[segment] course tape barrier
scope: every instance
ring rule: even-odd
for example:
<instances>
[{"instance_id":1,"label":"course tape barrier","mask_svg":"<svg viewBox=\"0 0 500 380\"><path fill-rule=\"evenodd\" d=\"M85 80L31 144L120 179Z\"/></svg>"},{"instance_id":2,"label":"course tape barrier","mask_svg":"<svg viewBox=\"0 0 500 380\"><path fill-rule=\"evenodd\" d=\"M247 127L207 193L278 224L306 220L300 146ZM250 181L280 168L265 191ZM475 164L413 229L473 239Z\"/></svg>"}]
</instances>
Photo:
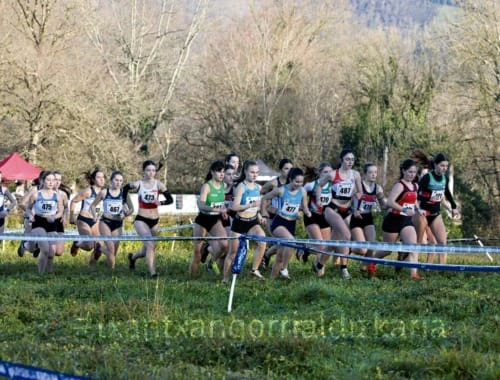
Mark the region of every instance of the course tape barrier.
<instances>
[{"instance_id":1,"label":"course tape barrier","mask_svg":"<svg viewBox=\"0 0 500 380\"><path fill-rule=\"evenodd\" d=\"M177 225L179 226L166 227L158 229L158 233L164 232L168 232L181 230L186 229L191 229L193 228L193 224L189 224L187 225ZM22 234L24 233L24 229L10 229L5 231L5 233L14 234ZM75 229L67 229L66 227L64 236L65 235L78 234L77 230ZM134 231L130 230L124 230L122 235L136 235L138 234Z\"/></svg>"},{"instance_id":2,"label":"course tape barrier","mask_svg":"<svg viewBox=\"0 0 500 380\"><path fill-rule=\"evenodd\" d=\"M348 255L342 253L330 252L325 251L306 246L298 243L301 240L274 239L273 243L280 245L303 250L306 252L311 252L317 254L322 254L330 256L345 258L350 260L354 260L382 265L389 265L397 267L414 268L425 270L455 271L460 272L500 272L500 266L486 265L467 265L445 264L433 264L413 262L390 260L362 256ZM255 235L241 235L250 240L264 240L269 242L273 239ZM334 246L339 245L336 241ZM400 253L402 250L395 249ZM400 244L396 244L396 246L400 246ZM475 248L482 248L480 247L472 247Z\"/></svg>"},{"instance_id":3,"label":"course tape barrier","mask_svg":"<svg viewBox=\"0 0 500 380\"><path fill-rule=\"evenodd\" d=\"M302 243L303 239L292 240L271 238L254 235L241 235L250 240L272 242L275 244L311 252L313 253L345 258L351 260L355 260L370 263L408 268L415 268L425 270L439 270L461 272L500 272L500 266L490 265L467 265L445 264L435 264L419 263L404 261L388 260L362 256L348 255L342 253L328 252L313 248ZM400 249L402 243L379 243L380 247L388 245L398 248L394 249L384 249L380 251L389 251L408 252ZM345 246L338 243L350 243L346 241L337 241L333 244L325 244L331 241L314 240L316 243L321 242L323 246L327 245L334 246ZM476 251L481 251L481 247L470 247ZM308 244L311 244L311 240L307 240ZM474 252L468 251L462 253L472 253ZM448 247L442 245L439 247ZM445 253L443 252L435 252L438 253Z\"/></svg>"},{"instance_id":4,"label":"course tape barrier","mask_svg":"<svg viewBox=\"0 0 500 380\"><path fill-rule=\"evenodd\" d=\"M102 236L70 234L57 234L37 235L29 234L5 233L0 235L0 240L29 241L50 241L54 242L59 241L63 241L67 242L74 241L84 241L88 242L105 241L178 241L209 240L233 240L238 238L231 238L223 237L219 238L215 237L207 238L209 237L194 237L172 236L167 237L165 236L140 236L135 234L112 236Z\"/></svg>"},{"instance_id":5,"label":"course tape barrier","mask_svg":"<svg viewBox=\"0 0 500 380\"><path fill-rule=\"evenodd\" d=\"M312 249L311 252L332 256L369 263L384 265L389 265L397 267L411 268L415 268L423 270L453 271L460 272L500 272L500 266L484 265L468 265L446 264L438 264L420 263L412 262L381 259L370 257L350 255L339 253L326 252Z\"/></svg>"},{"instance_id":6,"label":"course tape barrier","mask_svg":"<svg viewBox=\"0 0 500 380\"><path fill-rule=\"evenodd\" d=\"M90 380L90 377L86 377L67 374L26 365L15 363L0 361L0 377L1 377L19 380Z\"/></svg>"},{"instance_id":7,"label":"course tape barrier","mask_svg":"<svg viewBox=\"0 0 500 380\"><path fill-rule=\"evenodd\" d=\"M380 251L385 251L434 253L441 254L445 253L450 254L458 254L471 253L476 254L481 253L500 254L500 247L488 246L470 246L418 244L391 243L381 242L364 242L337 240L295 239L280 239L269 237L264 237L256 235L244 234L247 239L282 245L287 244L292 244L296 248L303 248L312 245L316 245L334 247L347 247L353 249L366 249Z\"/></svg>"},{"instance_id":8,"label":"course tape barrier","mask_svg":"<svg viewBox=\"0 0 500 380\"><path fill-rule=\"evenodd\" d=\"M339 241L308 239L280 239L272 237L264 237L256 235L242 234L247 239L281 245L287 244L295 248L300 249L308 246L315 245L334 247L347 247L353 249L366 249L380 251L414 252L444 254L477 254L481 253L496 254L500 254L500 247L490 246L445 245L392 243L378 242L362 242L338 240ZM108 236L76 235L64 234L38 235L10 233L0 234L0 240L35 241L86 241L90 242L103 241L188 241L204 239L208 241L213 240L230 240L239 239L236 237L194 237L172 236L146 236L130 235Z\"/></svg>"}]
</instances>

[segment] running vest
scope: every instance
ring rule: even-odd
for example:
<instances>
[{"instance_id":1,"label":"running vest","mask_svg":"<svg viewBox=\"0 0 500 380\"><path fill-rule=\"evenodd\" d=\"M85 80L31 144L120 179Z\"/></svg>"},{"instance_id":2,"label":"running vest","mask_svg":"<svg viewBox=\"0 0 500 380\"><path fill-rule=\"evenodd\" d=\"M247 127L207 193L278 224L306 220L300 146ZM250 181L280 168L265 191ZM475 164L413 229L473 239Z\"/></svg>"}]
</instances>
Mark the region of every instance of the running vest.
<instances>
[{"instance_id":1,"label":"running vest","mask_svg":"<svg viewBox=\"0 0 500 380\"><path fill-rule=\"evenodd\" d=\"M373 209L377 204L377 197L376 193L377 189L377 185L375 184L372 192L369 192L366 190L364 182L362 182L362 188L363 192L359 201L359 205L358 208L361 214L367 214L371 213Z\"/></svg>"},{"instance_id":2,"label":"running vest","mask_svg":"<svg viewBox=\"0 0 500 380\"><path fill-rule=\"evenodd\" d=\"M397 203L404 208L409 209L415 210L417 199L417 186L414 182L412 185L413 189L409 189L403 181L399 181L403 186L403 191L396 200L396 204ZM407 214L399 210L391 209L390 212L394 214L407 215Z\"/></svg>"},{"instance_id":3,"label":"running vest","mask_svg":"<svg viewBox=\"0 0 500 380\"><path fill-rule=\"evenodd\" d=\"M335 199L347 201L352 199L352 196L354 192L355 185L354 172L350 170L349 178L343 180L340 176L340 171L338 168L335 172L335 176L332 182L332 197Z\"/></svg>"},{"instance_id":4,"label":"running vest","mask_svg":"<svg viewBox=\"0 0 500 380\"><path fill-rule=\"evenodd\" d=\"M43 197L41 189L37 194L36 200L34 204L34 211L36 215L46 217L55 215L57 212L57 194L54 190L51 197L47 199Z\"/></svg>"},{"instance_id":5,"label":"running vest","mask_svg":"<svg viewBox=\"0 0 500 380\"><path fill-rule=\"evenodd\" d=\"M319 185L319 179L312 182L307 183L304 187L309 196L309 209L313 212L320 214L323 212L318 208L317 203L316 194L316 190ZM326 206L331 202L332 196L332 191L331 189L332 185L330 181L322 187L320 200L322 207Z\"/></svg>"},{"instance_id":6,"label":"running vest","mask_svg":"<svg viewBox=\"0 0 500 380\"><path fill-rule=\"evenodd\" d=\"M447 178L445 175L437 176L432 172L430 172L425 175L429 177L429 185L425 188L420 188L418 194L418 199L422 202L421 204L425 210L425 205L433 205L437 203L440 204L444 197L447 183Z\"/></svg>"},{"instance_id":7,"label":"running vest","mask_svg":"<svg viewBox=\"0 0 500 380\"><path fill-rule=\"evenodd\" d=\"M278 215L291 219L296 219L298 215L302 200L303 193L300 188L295 194L290 193L288 186L284 186L284 191L281 197L281 203L282 205L278 211Z\"/></svg>"},{"instance_id":8,"label":"running vest","mask_svg":"<svg viewBox=\"0 0 500 380\"><path fill-rule=\"evenodd\" d=\"M84 212L90 213L90 210L91 206L95 199L97 195L97 194L93 186L90 186L91 192L90 196L87 198L82 200L81 203L81 211L86 211Z\"/></svg>"},{"instance_id":9,"label":"running vest","mask_svg":"<svg viewBox=\"0 0 500 380\"><path fill-rule=\"evenodd\" d=\"M220 209L224 208L225 196L225 189L223 183L221 183L219 189L215 188L211 182L207 182L210 189L205 202L205 205L213 208ZM220 213L215 211L213 212L205 211L201 210L200 212L204 214L213 215L219 215Z\"/></svg>"},{"instance_id":10,"label":"running vest","mask_svg":"<svg viewBox=\"0 0 500 380\"><path fill-rule=\"evenodd\" d=\"M123 193L122 189L117 196L112 196L110 192L109 187L106 191L106 195L103 201L103 213L109 215L114 216L118 216L122 213L123 209Z\"/></svg>"},{"instance_id":11,"label":"running vest","mask_svg":"<svg viewBox=\"0 0 500 380\"><path fill-rule=\"evenodd\" d=\"M146 209L154 209L158 208L159 191L158 190L158 181L155 180L153 186L150 188L146 188L143 181L141 179L138 192L138 202L139 208Z\"/></svg>"},{"instance_id":12,"label":"running vest","mask_svg":"<svg viewBox=\"0 0 500 380\"><path fill-rule=\"evenodd\" d=\"M254 188L253 189L249 188L247 184L243 181L242 183L244 187L244 191L242 195L240 204L245 205L249 204L254 201L260 201L261 197L260 191L260 187L256 184L254 184ZM260 209L256 206L255 207L251 207L242 211L246 212L256 212Z\"/></svg>"}]
</instances>

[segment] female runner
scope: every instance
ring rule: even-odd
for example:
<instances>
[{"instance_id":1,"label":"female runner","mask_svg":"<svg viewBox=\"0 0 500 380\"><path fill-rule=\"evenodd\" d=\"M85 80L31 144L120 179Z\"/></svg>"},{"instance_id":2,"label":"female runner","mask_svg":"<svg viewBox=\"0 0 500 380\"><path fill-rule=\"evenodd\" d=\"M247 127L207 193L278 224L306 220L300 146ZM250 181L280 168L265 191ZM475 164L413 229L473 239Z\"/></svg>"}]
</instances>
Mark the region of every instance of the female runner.
<instances>
[{"instance_id":1,"label":"female runner","mask_svg":"<svg viewBox=\"0 0 500 380\"><path fill-rule=\"evenodd\" d=\"M449 188L449 179L447 175L449 164L449 159L447 155L440 153L426 163L432 169L419 180L418 202L420 209L425 210L425 215L415 215L413 218L413 223L416 229L418 243L423 243L428 227L438 244L446 244L447 238L446 228L441 213L441 208L442 202L445 198L450 204L448 210L454 218L459 216L456 203ZM447 258L447 254L443 253L439 255L439 264L446 264ZM427 258L427 262L431 263L434 261L436 254L430 253Z\"/></svg>"},{"instance_id":2,"label":"female runner","mask_svg":"<svg viewBox=\"0 0 500 380\"><path fill-rule=\"evenodd\" d=\"M94 219L90 209L90 207L98 193L100 192L105 182L105 176L103 171L97 168L93 172L84 173L89 185L73 198L70 203L70 224L76 224L79 235L89 236L99 236L98 226ZM76 241L72 244L70 252L72 256L76 256L80 248L86 251L93 251L90 257L89 264L93 266L101 254L100 249L101 246L99 242L87 241L76 242ZM75 214L76 205L81 201L81 206L77 218Z\"/></svg>"},{"instance_id":3,"label":"female runner","mask_svg":"<svg viewBox=\"0 0 500 380\"><path fill-rule=\"evenodd\" d=\"M2 185L2 173L0 170L0 233L3 233L5 228L5 219L9 214L17 205L17 201L13 194L11 194L8 188ZM9 208L6 207L6 200L10 201L9 202Z\"/></svg>"},{"instance_id":4,"label":"female runner","mask_svg":"<svg viewBox=\"0 0 500 380\"><path fill-rule=\"evenodd\" d=\"M265 222L264 218L260 215L259 209L261 201L260 187L256 182L259 172L259 168L257 162L249 160L244 163L241 175L236 182L234 197L231 208L236 214L231 227L231 233L232 241L224 263L224 282L229 282L230 273L232 264L237 252L239 241L237 238L242 234L250 234L265 237L265 233L261 226ZM251 275L258 279L264 279L258 269L265 251L266 245L265 241L259 241L253 256L252 270Z\"/></svg>"},{"instance_id":5,"label":"female runner","mask_svg":"<svg viewBox=\"0 0 500 380\"><path fill-rule=\"evenodd\" d=\"M280 207L271 225L270 229L274 237L288 239L295 239L296 221L301 207L306 217L312 217L307 204L307 193L303 187L304 179L304 172L299 168L293 168L289 171L287 185L275 189L263 196L261 204L261 212L264 217L268 216L266 202L277 196L280 200ZM280 276L286 279L290 279L288 268L288 264L291 254L291 248L284 246L279 246L277 252L277 257L272 269L271 278L274 279Z\"/></svg>"},{"instance_id":6,"label":"female runner","mask_svg":"<svg viewBox=\"0 0 500 380\"><path fill-rule=\"evenodd\" d=\"M365 242L364 241L372 242L376 241L376 232L372 212L378 203L381 209L385 208L386 201L382 187L376 183L377 175L377 166L372 163L368 163L363 166L364 178L361 183L362 187L362 193L359 199L355 197L354 204L354 210L350 221L351 237L353 241ZM361 266L362 272L367 271L369 276L373 276L375 272L375 265L372 263ZM354 249L353 252L369 257L373 257L374 251L366 249Z\"/></svg>"},{"instance_id":7,"label":"female runner","mask_svg":"<svg viewBox=\"0 0 500 380\"><path fill-rule=\"evenodd\" d=\"M280 175L267 182L263 185L261 190L261 194L264 195L273 190L277 188L281 187L285 185L288 177L288 174L293 165L291 160L287 158L280 159L278 169L279 167ZM276 197L270 200L272 201L268 204L267 213L269 216L266 221L266 225L269 229L276 214L280 206L279 202L279 198ZM265 253L262 262L262 268L268 268L269 266L270 260L272 256L276 254L278 246L272 245ZM270 230L269 233L272 234Z\"/></svg>"},{"instance_id":8,"label":"female runner","mask_svg":"<svg viewBox=\"0 0 500 380\"><path fill-rule=\"evenodd\" d=\"M119 236L122 234L123 220L129 215L133 214L133 205L129 196L125 200L122 188L123 182L123 174L119 171L115 171L111 174L110 181L110 187L106 189L101 190L97 195L91 206L91 211L95 221L97 218L97 212L96 207L102 200L103 213L99 222L99 231L101 236ZM115 266L116 255L119 247L119 241L105 241L105 246L100 249L106 255L109 268L114 270Z\"/></svg>"},{"instance_id":9,"label":"female runner","mask_svg":"<svg viewBox=\"0 0 500 380\"><path fill-rule=\"evenodd\" d=\"M215 237L226 238L227 234L221 220L229 218L225 204L225 198L224 173L225 165L223 161L216 161L211 164L208 174L205 179L206 181L201 187L198 202L199 213L195 219L193 230L193 236L197 238L194 242L194 249L192 258L189 269L189 273L193 275L197 273L202 257L201 249L204 242L202 239L208 235ZM227 249L227 240L223 239L221 240L213 240L211 244L212 248L212 259L216 262L221 272L223 271L224 259Z\"/></svg>"},{"instance_id":10,"label":"female runner","mask_svg":"<svg viewBox=\"0 0 500 380\"><path fill-rule=\"evenodd\" d=\"M359 172L353 169L355 158L353 151L349 149L343 149L340 154L340 158L341 162L338 168L329 175L320 181L316 190L316 198L320 199L323 186L329 181L332 183L332 199L323 212L326 220L332 228L332 236L334 240L351 240L351 235L349 227L351 212L351 206L353 199L361 193L361 178ZM313 271L321 275L324 266L329 256L327 255L318 255L313 263ZM346 280L352 279L348 271L346 258L340 258L341 268L340 266L342 278ZM338 249L342 254L349 255L349 247L342 247Z\"/></svg>"},{"instance_id":11,"label":"female runner","mask_svg":"<svg viewBox=\"0 0 500 380\"><path fill-rule=\"evenodd\" d=\"M385 216L382 227L383 233L383 241L393 243L400 237L401 241L406 244L415 244L417 241L416 231L412 223L412 217L416 214L425 215L425 211L418 209L417 198L418 186L414 181L417 171L416 162L410 159L406 159L400 166L400 179L393 187L388 197L386 203L389 208L389 213ZM418 253L410 252L405 260L412 262L418 262ZM411 268L410 271L412 279L421 279L416 268ZM382 258L390 254L390 252L382 251L376 253L376 258Z\"/></svg>"},{"instance_id":12,"label":"female runner","mask_svg":"<svg viewBox=\"0 0 500 380\"><path fill-rule=\"evenodd\" d=\"M35 193L30 193L26 208L25 216L29 218L32 222L31 233L42 237L55 236L57 233L56 219L63 217L64 208L62 200L55 189L55 177L53 172L47 171L41 179L41 188ZM37 243L40 249L40 255L38 259L38 270L40 274L51 271L55 252L56 241L39 240Z\"/></svg>"},{"instance_id":13,"label":"female runner","mask_svg":"<svg viewBox=\"0 0 500 380\"><path fill-rule=\"evenodd\" d=\"M138 212L135 218L134 227L138 235L142 237L147 237L158 236L159 218L158 206L172 204L174 199L163 183L155 178L157 171L156 164L151 160L145 160L142 165L143 173L143 178L137 181L131 182L125 185L123 189L123 199L126 200L128 195L129 190L135 189L138 194ZM137 252L128 254L129 266L131 270L135 270L136 260L140 258L146 258L146 263L152 279L156 279L158 277L155 266L155 242L150 240L144 240L142 248ZM159 199L160 194L164 195L164 201Z\"/></svg>"}]
</instances>

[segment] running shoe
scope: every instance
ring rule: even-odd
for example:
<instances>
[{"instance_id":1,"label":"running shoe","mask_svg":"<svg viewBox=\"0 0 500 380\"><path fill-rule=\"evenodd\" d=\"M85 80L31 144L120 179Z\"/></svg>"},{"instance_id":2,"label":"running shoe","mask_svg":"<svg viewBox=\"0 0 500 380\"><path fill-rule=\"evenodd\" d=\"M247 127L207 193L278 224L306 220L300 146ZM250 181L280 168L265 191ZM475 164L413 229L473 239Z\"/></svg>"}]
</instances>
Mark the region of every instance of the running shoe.
<instances>
[{"instance_id":1,"label":"running shoe","mask_svg":"<svg viewBox=\"0 0 500 380\"><path fill-rule=\"evenodd\" d=\"M33 257L36 258L38 257L40 253L40 249L38 245L39 244L37 244L34 251L33 252Z\"/></svg>"},{"instance_id":2,"label":"running shoe","mask_svg":"<svg viewBox=\"0 0 500 380\"><path fill-rule=\"evenodd\" d=\"M127 257L128 257L129 265L129 269L131 270L135 270L135 261L136 261L133 257L133 253L129 253Z\"/></svg>"},{"instance_id":3,"label":"running shoe","mask_svg":"<svg viewBox=\"0 0 500 380\"><path fill-rule=\"evenodd\" d=\"M202 246L201 251L201 263L205 263L207 258L209 254L208 247L209 247L209 243L205 241Z\"/></svg>"},{"instance_id":4,"label":"running shoe","mask_svg":"<svg viewBox=\"0 0 500 380\"><path fill-rule=\"evenodd\" d=\"M343 268L341 271L342 278L345 280L350 280L352 278L347 268Z\"/></svg>"},{"instance_id":5,"label":"running shoe","mask_svg":"<svg viewBox=\"0 0 500 380\"><path fill-rule=\"evenodd\" d=\"M409 254L408 252L398 252L398 255L397 260L400 261L405 261L407 258ZM402 271L403 267L399 266L396 266L395 268L395 272L398 273Z\"/></svg>"},{"instance_id":6,"label":"running shoe","mask_svg":"<svg viewBox=\"0 0 500 380\"><path fill-rule=\"evenodd\" d=\"M256 269L251 271L251 276L261 280L264 279L264 276L262 275L258 269Z\"/></svg>"},{"instance_id":7,"label":"running shoe","mask_svg":"<svg viewBox=\"0 0 500 380\"><path fill-rule=\"evenodd\" d=\"M76 241L73 241L73 242L71 246L70 252L71 256L75 257L78 254L79 248Z\"/></svg>"},{"instance_id":8,"label":"running shoe","mask_svg":"<svg viewBox=\"0 0 500 380\"><path fill-rule=\"evenodd\" d=\"M96 261L101 257L102 253L101 249L101 245L98 241L97 243L96 241L94 249L92 253L94 260Z\"/></svg>"},{"instance_id":9,"label":"running shoe","mask_svg":"<svg viewBox=\"0 0 500 380\"><path fill-rule=\"evenodd\" d=\"M323 276L325 270L324 265L321 269L319 268L317 263L316 260L313 260L312 264L312 268L316 275L319 277Z\"/></svg>"},{"instance_id":10,"label":"running shoe","mask_svg":"<svg viewBox=\"0 0 500 380\"><path fill-rule=\"evenodd\" d=\"M270 256L264 254L263 258L262 259L261 264L262 268L267 269L265 268L269 268L270 262Z\"/></svg>"},{"instance_id":11,"label":"running shoe","mask_svg":"<svg viewBox=\"0 0 500 380\"><path fill-rule=\"evenodd\" d=\"M375 275L376 269L376 265L373 263L369 263L368 266L368 274L369 278L371 278Z\"/></svg>"},{"instance_id":12,"label":"running shoe","mask_svg":"<svg viewBox=\"0 0 500 380\"><path fill-rule=\"evenodd\" d=\"M289 275L288 269L286 268L284 268L279 271L279 273L280 277L285 279L289 280L292 278Z\"/></svg>"},{"instance_id":13,"label":"running shoe","mask_svg":"<svg viewBox=\"0 0 500 380\"><path fill-rule=\"evenodd\" d=\"M297 249L296 252L296 259L300 261L302 258L304 254L304 250L302 249Z\"/></svg>"},{"instance_id":14,"label":"running shoe","mask_svg":"<svg viewBox=\"0 0 500 380\"><path fill-rule=\"evenodd\" d=\"M407 258L409 254L408 252L398 252L398 255L397 260L400 261L405 261Z\"/></svg>"},{"instance_id":15,"label":"running shoe","mask_svg":"<svg viewBox=\"0 0 500 380\"><path fill-rule=\"evenodd\" d=\"M424 278L417 273L413 273L412 275L411 273L411 279L419 280L423 280Z\"/></svg>"},{"instance_id":16,"label":"running shoe","mask_svg":"<svg viewBox=\"0 0 500 380\"><path fill-rule=\"evenodd\" d=\"M211 257L205 265L205 269L207 273L214 274L216 273L213 266L214 263Z\"/></svg>"},{"instance_id":17,"label":"running shoe","mask_svg":"<svg viewBox=\"0 0 500 380\"><path fill-rule=\"evenodd\" d=\"M20 241L20 242L17 252L19 257L23 257L26 249L24 245L25 242L24 241Z\"/></svg>"}]
</instances>

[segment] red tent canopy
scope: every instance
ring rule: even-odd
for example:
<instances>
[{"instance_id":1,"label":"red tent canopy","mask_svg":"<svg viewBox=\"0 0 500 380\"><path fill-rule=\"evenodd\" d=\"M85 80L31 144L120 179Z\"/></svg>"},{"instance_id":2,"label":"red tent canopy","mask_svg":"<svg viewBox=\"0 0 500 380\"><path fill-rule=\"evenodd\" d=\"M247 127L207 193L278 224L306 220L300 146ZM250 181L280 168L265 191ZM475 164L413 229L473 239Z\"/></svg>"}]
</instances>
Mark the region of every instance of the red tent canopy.
<instances>
[{"instance_id":1,"label":"red tent canopy","mask_svg":"<svg viewBox=\"0 0 500 380\"><path fill-rule=\"evenodd\" d=\"M7 157L0 161L0 171L2 172L2 176L3 180L8 180L12 181L21 180L32 180L38 177L42 169L34 166L22 158L18 153L14 152Z\"/></svg>"}]
</instances>

